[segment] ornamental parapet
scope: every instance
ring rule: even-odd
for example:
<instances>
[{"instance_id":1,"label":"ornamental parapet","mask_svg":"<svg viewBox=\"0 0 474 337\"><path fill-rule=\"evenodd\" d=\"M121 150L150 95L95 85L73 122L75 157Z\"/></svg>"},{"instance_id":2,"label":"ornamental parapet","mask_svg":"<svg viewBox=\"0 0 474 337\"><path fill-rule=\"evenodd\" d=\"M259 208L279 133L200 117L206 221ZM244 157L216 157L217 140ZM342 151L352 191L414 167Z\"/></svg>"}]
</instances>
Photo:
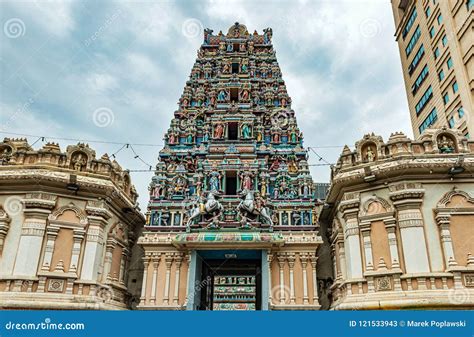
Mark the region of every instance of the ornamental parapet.
<instances>
[{"instance_id":1,"label":"ornamental parapet","mask_svg":"<svg viewBox=\"0 0 474 337\"><path fill-rule=\"evenodd\" d=\"M346 145L337 163L333 168L332 190L337 189L340 184L354 183L358 181L370 182L377 179L398 177L402 171L406 174L426 173L437 174L460 174L474 167L474 141L469 141L459 130L443 129L427 129L417 140L411 140L402 133L393 133L387 142L383 141L382 137L372 134L368 134L355 144L356 149L352 150ZM417 189L411 189L416 197ZM394 198L399 194L394 192Z\"/></svg>"},{"instance_id":2,"label":"ornamental parapet","mask_svg":"<svg viewBox=\"0 0 474 337\"><path fill-rule=\"evenodd\" d=\"M10 179L44 179L48 181L66 181L69 190L74 191L81 186L99 186L105 179L109 184L111 198L123 196L132 204L136 204L138 196L135 188L131 183L129 171L123 169L115 160L111 160L107 154L97 159L95 151L90 148L88 144L80 143L68 146L64 153L56 143L48 143L38 150L33 149L26 139L5 138L0 145L0 180L4 181ZM114 195L114 189L118 190ZM36 200L44 201L40 198Z\"/></svg>"}]
</instances>

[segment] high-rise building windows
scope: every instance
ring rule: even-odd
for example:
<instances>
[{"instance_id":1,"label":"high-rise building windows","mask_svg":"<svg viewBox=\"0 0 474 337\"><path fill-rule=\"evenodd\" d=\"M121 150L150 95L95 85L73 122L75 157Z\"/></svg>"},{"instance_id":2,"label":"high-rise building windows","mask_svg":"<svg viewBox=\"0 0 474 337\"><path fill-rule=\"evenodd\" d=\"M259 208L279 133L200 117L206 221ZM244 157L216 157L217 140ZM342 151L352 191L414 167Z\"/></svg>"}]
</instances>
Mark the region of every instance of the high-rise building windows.
<instances>
[{"instance_id":1,"label":"high-rise building windows","mask_svg":"<svg viewBox=\"0 0 474 337\"><path fill-rule=\"evenodd\" d=\"M435 123L437 120L438 119L437 112L436 108L433 108L432 110L419 127L419 130L420 134L426 129Z\"/></svg>"},{"instance_id":2,"label":"high-rise building windows","mask_svg":"<svg viewBox=\"0 0 474 337\"><path fill-rule=\"evenodd\" d=\"M458 86L457 82L458 81L454 82L452 86L453 92L453 93L457 93L458 91Z\"/></svg>"},{"instance_id":3,"label":"high-rise building windows","mask_svg":"<svg viewBox=\"0 0 474 337\"><path fill-rule=\"evenodd\" d=\"M438 75L439 76L439 80L442 81L445 77L444 70L441 70Z\"/></svg>"},{"instance_id":4,"label":"high-rise building windows","mask_svg":"<svg viewBox=\"0 0 474 337\"><path fill-rule=\"evenodd\" d=\"M431 27L430 32L430 36L432 39L435 35L436 31L434 25L433 27Z\"/></svg>"},{"instance_id":5,"label":"high-rise building windows","mask_svg":"<svg viewBox=\"0 0 474 337\"><path fill-rule=\"evenodd\" d=\"M449 93L446 92L443 96L443 100L445 105L449 102L450 98L449 97Z\"/></svg>"},{"instance_id":6,"label":"high-rise building windows","mask_svg":"<svg viewBox=\"0 0 474 337\"><path fill-rule=\"evenodd\" d=\"M431 10L429 6L428 6L426 10L425 11L426 17L428 18L430 16L431 12Z\"/></svg>"},{"instance_id":7,"label":"high-rise building windows","mask_svg":"<svg viewBox=\"0 0 474 337\"><path fill-rule=\"evenodd\" d=\"M421 46L417 52L412 62L409 66L408 69L410 77L418 65L424 54L425 50L423 45L421 45Z\"/></svg>"},{"instance_id":8,"label":"high-rise building windows","mask_svg":"<svg viewBox=\"0 0 474 337\"><path fill-rule=\"evenodd\" d=\"M439 25L442 23L443 19L442 14L439 14L437 18L437 21Z\"/></svg>"},{"instance_id":9,"label":"high-rise building windows","mask_svg":"<svg viewBox=\"0 0 474 337\"><path fill-rule=\"evenodd\" d=\"M442 39L442 42L443 46L446 46L447 42L448 44L448 39L446 35L444 35Z\"/></svg>"},{"instance_id":10,"label":"high-rise building windows","mask_svg":"<svg viewBox=\"0 0 474 337\"><path fill-rule=\"evenodd\" d=\"M433 95L433 91L431 85L430 85L416 105L415 108L417 116L421 113L426 106L427 103L429 102Z\"/></svg>"},{"instance_id":11,"label":"high-rise building windows","mask_svg":"<svg viewBox=\"0 0 474 337\"><path fill-rule=\"evenodd\" d=\"M406 36L409 32L414 23L417 16L417 14L416 7L415 7L412 13L409 18L405 27L403 30L402 35L402 36L404 40Z\"/></svg>"},{"instance_id":12,"label":"high-rise building windows","mask_svg":"<svg viewBox=\"0 0 474 337\"><path fill-rule=\"evenodd\" d=\"M428 67L429 66L425 65L421 72L415 81L415 82L412 86L412 93L414 96L428 75L429 74Z\"/></svg>"},{"instance_id":13,"label":"high-rise building windows","mask_svg":"<svg viewBox=\"0 0 474 337\"><path fill-rule=\"evenodd\" d=\"M453 65L453 62L451 56L447 61L447 65L448 69L451 69Z\"/></svg>"},{"instance_id":14,"label":"high-rise building windows","mask_svg":"<svg viewBox=\"0 0 474 337\"><path fill-rule=\"evenodd\" d=\"M459 119L461 119L464 115L464 110L462 106L458 108L458 111L457 109Z\"/></svg>"},{"instance_id":15,"label":"high-rise building windows","mask_svg":"<svg viewBox=\"0 0 474 337\"><path fill-rule=\"evenodd\" d=\"M439 57L440 53L439 48L437 47L434 52L435 59Z\"/></svg>"},{"instance_id":16,"label":"high-rise building windows","mask_svg":"<svg viewBox=\"0 0 474 337\"><path fill-rule=\"evenodd\" d=\"M453 128L455 124L454 117L451 117L448 122L449 123L449 127L452 128Z\"/></svg>"},{"instance_id":17,"label":"high-rise building windows","mask_svg":"<svg viewBox=\"0 0 474 337\"><path fill-rule=\"evenodd\" d=\"M407 47L406 48L406 56L409 56L411 52L416 44L421 35L421 30L419 26L418 25L410 40Z\"/></svg>"}]
</instances>

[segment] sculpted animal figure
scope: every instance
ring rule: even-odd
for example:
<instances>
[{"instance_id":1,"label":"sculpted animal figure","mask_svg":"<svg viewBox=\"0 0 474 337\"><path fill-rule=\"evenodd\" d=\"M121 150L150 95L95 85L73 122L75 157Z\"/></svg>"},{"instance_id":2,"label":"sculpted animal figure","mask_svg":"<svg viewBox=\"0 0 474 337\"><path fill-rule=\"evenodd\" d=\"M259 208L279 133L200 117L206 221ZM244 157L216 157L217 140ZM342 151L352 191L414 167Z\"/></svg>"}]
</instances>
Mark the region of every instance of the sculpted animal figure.
<instances>
[{"instance_id":1,"label":"sculpted animal figure","mask_svg":"<svg viewBox=\"0 0 474 337\"><path fill-rule=\"evenodd\" d=\"M238 207L238 211L239 211L242 217L244 224L242 225L246 225L246 220L248 215L260 216L261 223L272 226L273 224L270 214L269 208L265 205L264 201L260 197L260 206L255 202L254 193L253 191L246 191L244 195L245 195L245 199L241 201Z\"/></svg>"},{"instance_id":2,"label":"sculpted animal figure","mask_svg":"<svg viewBox=\"0 0 474 337\"><path fill-rule=\"evenodd\" d=\"M202 206L203 199L201 198L195 207L191 211L186 225L188 231L196 218L200 217L201 215L205 215L214 214L210 222L216 222L219 217L222 213L224 209L218 200L216 200L214 192L209 192L207 198L206 203Z\"/></svg>"}]
</instances>

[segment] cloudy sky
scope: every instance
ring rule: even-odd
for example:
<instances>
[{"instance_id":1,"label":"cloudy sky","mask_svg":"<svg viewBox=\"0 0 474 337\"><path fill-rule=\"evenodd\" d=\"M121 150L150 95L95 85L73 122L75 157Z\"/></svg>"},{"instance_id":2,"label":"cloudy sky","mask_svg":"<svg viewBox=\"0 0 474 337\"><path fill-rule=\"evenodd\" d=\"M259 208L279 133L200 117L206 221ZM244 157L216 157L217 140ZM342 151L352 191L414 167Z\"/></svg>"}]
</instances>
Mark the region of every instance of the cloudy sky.
<instances>
[{"instance_id":1,"label":"cloudy sky","mask_svg":"<svg viewBox=\"0 0 474 337\"><path fill-rule=\"evenodd\" d=\"M344 144L351 146L366 133L374 132L387 139L391 132L402 131L412 137L397 45L394 39L394 25L389 0L349 1L254 1L67 1L24 1L0 2L0 15L2 27L0 34L0 137L10 136L4 132L50 137L157 145L153 146L137 145L133 148L144 162L154 166L168 125L196 57L196 52L202 41L202 28L207 27L225 32L236 21L245 24L250 31L272 27L274 48L301 128L305 135L305 146L312 146L328 162L335 162ZM139 192L141 208L146 208L148 186L152 173L139 172L131 174ZM116 157L123 167L133 170L149 168L125 147ZM116 152L122 144L91 143L99 156ZM329 167L313 167L313 179L319 182L328 182ZM57 140L63 149L75 141ZM316 156L310 155L310 163L321 163ZM33 147L38 148L44 144L40 139ZM31 144L39 137L28 137Z\"/></svg>"}]
</instances>

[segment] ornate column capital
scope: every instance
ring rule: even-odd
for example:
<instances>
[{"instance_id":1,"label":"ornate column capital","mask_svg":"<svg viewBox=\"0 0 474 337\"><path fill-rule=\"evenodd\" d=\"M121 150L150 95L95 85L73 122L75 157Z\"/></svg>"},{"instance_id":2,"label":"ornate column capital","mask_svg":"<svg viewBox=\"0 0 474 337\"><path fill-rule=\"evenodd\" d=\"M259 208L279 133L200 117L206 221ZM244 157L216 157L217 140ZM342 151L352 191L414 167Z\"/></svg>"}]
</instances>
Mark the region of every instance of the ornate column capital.
<instances>
[{"instance_id":1,"label":"ornate column capital","mask_svg":"<svg viewBox=\"0 0 474 337\"><path fill-rule=\"evenodd\" d=\"M52 194L46 193L27 193L22 201L25 208L25 213L28 208L39 208L43 209L50 210L54 208L56 204L57 196Z\"/></svg>"},{"instance_id":2,"label":"ornate column capital","mask_svg":"<svg viewBox=\"0 0 474 337\"><path fill-rule=\"evenodd\" d=\"M296 256L295 253L287 253L286 255L288 263L290 268L293 268L294 266Z\"/></svg>"}]
</instances>

